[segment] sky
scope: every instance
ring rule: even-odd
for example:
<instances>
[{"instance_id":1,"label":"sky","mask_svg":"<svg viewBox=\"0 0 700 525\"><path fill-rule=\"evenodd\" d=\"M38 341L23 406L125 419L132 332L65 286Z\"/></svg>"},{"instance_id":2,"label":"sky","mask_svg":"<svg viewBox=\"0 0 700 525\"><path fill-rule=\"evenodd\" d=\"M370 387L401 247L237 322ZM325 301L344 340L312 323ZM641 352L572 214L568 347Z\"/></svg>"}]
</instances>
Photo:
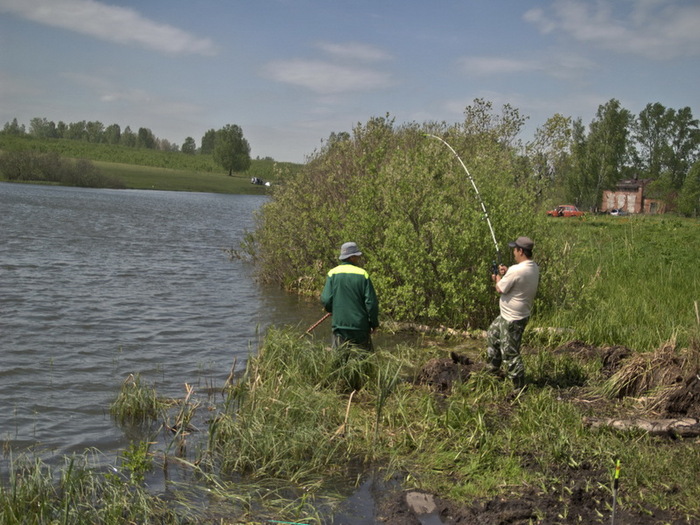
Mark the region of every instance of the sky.
<instances>
[{"instance_id":1,"label":"sky","mask_svg":"<svg viewBox=\"0 0 700 525\"><path fill-rule=\"evenodd\" d=\"M56 122L96 121L151 130L155 136L179 145L191 136L199 147L204 132L231 124L240 126L251 147L251 157L271 157L278 161L305 162L333 132L351 132L356 124L389 114L397 123L462 122L465 108L479 98L492 102L496 113L507 103L529 119L520 138L527 142L536 129L557 113L591 123L599 106L614 98L635 115L653 102L675 109L690 107L695 118L700 118L700 0L197 0L0 0L0 127L15 118L28 128L31 118L44 118Z\"/></svg>"}]
</instances>

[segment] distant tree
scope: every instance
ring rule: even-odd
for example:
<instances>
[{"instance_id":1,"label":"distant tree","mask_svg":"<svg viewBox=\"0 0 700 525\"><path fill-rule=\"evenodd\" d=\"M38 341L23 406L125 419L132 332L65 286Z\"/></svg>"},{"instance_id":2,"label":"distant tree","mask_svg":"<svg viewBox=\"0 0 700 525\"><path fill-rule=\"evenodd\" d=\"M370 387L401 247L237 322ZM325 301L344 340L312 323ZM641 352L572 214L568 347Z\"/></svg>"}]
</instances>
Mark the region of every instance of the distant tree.
<instances>
[{"instance_id":1,"label":"distant tree","mask_svg":"<svg viewBox=\"0 0 700 525\"><path fill-rule=\"evenodd\" d=\"M135 135L128 124L121 134L120 143L125 146L130 147L136 147L137 143L137 139L136 134Z\"/></svg>"},{"instance_id":2,"label":"distant tree","mask_svg":"<svg viewBox=\"0 0 700 525\"><path fill-rule=\"evenodd\" d=\"M623 108L616 99L611 99L607 104L599 106L596 116L589 126L588 137L580 121L574 124L573 133L573 161L575 168L569 176L568 187L568 195L574 203L585 208L594 209L599 205L604 190L614 188L617 182L624 176L631 145L629 137L632 117L629 111Z\"/></svg>"},{"instance_id":3,"label":"distant tree","mask_svg":"<svg viewBox=\"0 0 700 525\"><path fill-rule=\"evenodd\" d=\"M196 145L195 140L191 137L188 136L183 143L181 147L181 150L183 153L192 155L196 153Z\"/></svg>"},{"instance_id":4,"label":"distant tree","mask_svg":"<svg viewBox=\"0 0 700 525\"><path fill-rule=\"evenodd\" d=\"M201 140L200 154L213 154L216 142L216 131L213 129L209 129L204 135Z\"/></svg>"},{"instance_id":5,"label":"distant tree","mask_svg":"<svg viewBox=\"0 0 700 525\"><path fill-rule=\"evenodd\" d=\"M68 127L65 122L61 121L59 121L56 126L56 134L58 138L66 138L66 135Z\"/></svg>"},{"instance_id":6,"label":"distant tree","mask_svg":"<svg viewBox=\"0 0 700 525\"><path fill-rule=\"evenodd\" d=\"M103 142L104 134L104 126L101 122L97 121L90 121L86 123L86 130L87 138L88 142L93 143L99 143Z\"/></svg>"},{"instance_id":7,"label":"distant tree","mask_svg":"<svg viewBox=\"0 0 700 525\"><path fill-rule=\"evenodd\" d=\"M56 138L56 128L54 122L49 121L45 118L36 117L30 120L30 129L29 134L37 138Z\"/></svg>"},{"instance_id":8,"label":"distant tree","mask_svg":"<svg viewBox=\"0 0 700 525\"><path fill-rule=\"evenodd\" d=\"M636 147L634 162L635 166L642 177L654 179L654 183L648 187L648 193L654 197L662 199L672 208L677 201L679 208L692 204L692 198L681 201L684 194L693 194L695 181L690 181L686 187L686 179L692 165L697 161L700 144L700 133L697 120L693 118L690 108L686 107L677 111L666 107L659 103L649 104L640 113L633 125Z\"/></svg>"},{"instance_id":9,"label":"distant tree","mask_svg":"<svg viewBox=\"0 0 700 525\"><path fill-rule=\"evenodd\" d=\"M121 141L121 127L117 124L111 124L105 128L104 135L104 139L106 143L113 145L119 144Z\"/></svg>"},{"instance_id":10,"label":"distant tree","mask_svg":"<svg viewBox=\"0 0 700 525\"><path fill-rule=\"evenodd\" d=\"M79 122L69 123L64 138L75 140L86 140L87 136L86 121L83 120Z\"/></svg>"},{"instance_id":11,"label":"distant tree","mask_svg":"<svg viewBox=\"0 0 700 525\"><path fill-rule=\"evenodd\" d=\"M585 127L580 118L578 118L572 122L572 133L571 154L572 168L565 180L565 191L567 200L576 205L582 207L584 202L590 203L595 201L588 197L589 189L594 185L592 173L589 167L589 160L587 156L588 142Z\"/></svg>"},{"instance_id":12,"label":"distant tree","mask_svg":"<svg viewBox=\"0 0 700 525\"><path fill-rule=\"evenodd\" d=\"M156 140L154 135L150 129L141 127L138 131L136 146L140 148L155 149L156 144Z\"/></svg>"},{"instance_id":13,"label":"distant tree","mask_svg":"<svg viewBox=\"0 0 700 525\"><path fill-rule=\"evenodd\" d=\"M693 165L685 179L684 183L677 202L679 212L687 216L691 216L696 217L700 216L700 161L696 161Z\"/></svg>"},{"instance_id":14,"label":"distant tree","mask_svg":"<svg viewBox=\"0 0 700 525\"><path fill-rule=\"evenodd\" d=\"M173 143L166 139L157 138L155 141L155 149L162 151L176 152L179 151L179 147L177 144Z\"/></svg>"},{"instance_id":15,"label":"distant tree","mask_svg":"<svg viewBox=\"0 0 700 525\"><path fill-rule=\"evenodd\" d=\"M670 143L671 124L674 119L674 114L673 110L665 108L661 103L647 104L633 124L634 136L637 146L635 154L635 166L643 173L645 178L658 179L662 172L662 167L669 154Z\"/></svg>"},{"instance_id":16,"label":"distant tree","mask_svg":"<svg viewBox=\"0 0 700 525\"><path fill-rule=\"evenodd\" d=\"M227 125L216 132L216 140L213 157L216 162L228 171L230 177L234 171L239 172L245 171L249 168L251 163L250 152L250 146L247 140L243 136L242 129L237 125Z\"/></svg>"},{"instance_id":17,"label":"distant tree","mask_svg":"<svg viewBox=\"0 0 700 525\"><path fill-rule=\"evenodd\" d=\"M686 176L691 168L698 159L700 152L700 129L698 129L698 120L693 118L691 108L685 107L676 112L674 121L672 125L671 139L669 156L667 163L672 185L676 188L683 187Z\"/></svg>"},{"instance_id":18,"label":"distant tree","mask_svg":"<svg viewBox=\"0 0 700 525\"><path fill-rule=\"evenodd\" d=\"M527 152L538 193L546 189L561 186L570 166L570 159L572 136L572 119L556 113L546 121L544 125L536 130L533 141L527 144Z\"/></svg>"},{"instance_id":19,"label":"distant tree","mask_svg":"<svg viewBox=\"0 0 700 525\"><path fill-rule=\"evenodd\" d=\"M3 133L10 135L23 135L26 133L24 125L19 125L17 120L15 117L11 122L7 122L4 126Z\"/></svg>"}]
</instances>

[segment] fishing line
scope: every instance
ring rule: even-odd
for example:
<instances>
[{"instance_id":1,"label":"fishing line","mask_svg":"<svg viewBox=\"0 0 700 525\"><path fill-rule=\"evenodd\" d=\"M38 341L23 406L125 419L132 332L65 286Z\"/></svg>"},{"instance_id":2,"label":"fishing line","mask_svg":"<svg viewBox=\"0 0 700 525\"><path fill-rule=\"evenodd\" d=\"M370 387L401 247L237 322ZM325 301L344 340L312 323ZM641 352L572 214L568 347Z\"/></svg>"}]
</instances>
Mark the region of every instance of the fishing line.
<instances>
[{"instance_id":1,"label":"fishing line","mask_svg":"<svg viewBox=\"0 0 700 525\"><path fill-rule=\"evenodd\" d=\"M435 138L444 144L452 152L459 162L466 173L471 184L476 194L479 203L483 212L484 217L486 220L496 251L499 264L501 259L499 247L489 215L480 193L471 174L462 160L455 150L450 144L440 137L432 134L425 133L424 136Z\"/></svg>"}]
</instances>

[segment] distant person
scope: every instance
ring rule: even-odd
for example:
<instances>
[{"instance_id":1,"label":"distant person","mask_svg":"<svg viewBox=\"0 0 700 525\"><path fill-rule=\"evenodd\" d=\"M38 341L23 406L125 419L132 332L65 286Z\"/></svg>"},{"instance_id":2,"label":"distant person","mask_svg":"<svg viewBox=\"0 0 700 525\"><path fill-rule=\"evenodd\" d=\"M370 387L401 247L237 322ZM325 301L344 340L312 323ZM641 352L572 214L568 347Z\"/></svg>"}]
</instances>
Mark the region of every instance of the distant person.
<instances>
[{"instance_id":1,"label":"distant person","mask_svg":"<svg viewBox=\"0 0 700 525\"><path fill-rule=\"evenodd\" d=\"M371 335L379 326L378 315L378 301L374 287L368 273L361 266L361 259L362 253L354 242L346 242L341 246L340 257L341 264L330 270L327 275L324 288L321 295L321 301L326 311L332 313L333 348L337 348L344 344L351 344L367 350L373 350Z\"/></svg>"},{"instance_id":2,"label":"distant person","mask_svg":"<svg viewBox=\"0 0 700 525\"><path fill-rule=\"evenodd\" d=\"M496 274L492 275L496 290L500 295L499 305L501 314L491 323L487 333L487 356L489 371L497 375L501 373L501 364L505 365L507 375L512 381L516 392L525 388L525 369L520 350L523 333L531 315L532 307L539 283L539 267L532 259L534 244L530 238L522 236L508 245L513 249L513 256L516 264L510 267L500 265Z\"/></svg>"}]
</instances>

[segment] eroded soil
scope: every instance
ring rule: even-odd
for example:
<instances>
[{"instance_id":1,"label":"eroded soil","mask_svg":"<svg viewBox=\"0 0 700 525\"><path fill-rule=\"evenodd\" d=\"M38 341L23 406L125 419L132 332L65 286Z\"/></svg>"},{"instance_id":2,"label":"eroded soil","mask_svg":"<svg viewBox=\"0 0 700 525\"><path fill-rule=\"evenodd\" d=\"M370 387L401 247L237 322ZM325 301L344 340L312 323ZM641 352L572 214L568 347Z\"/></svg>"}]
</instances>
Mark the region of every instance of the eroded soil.
<instances>
[{"instance_id":1,"label":"eroded soil","mask_svg":"<svg viewBox=\"0 0 700 525\"><path fill-rule=\"evenodd\" d=\"M422 494L422 499L432 501L434 508L414 508L410 502L411 491L387 492L376 501L375 522L390 525L478 524L483 525L515 525L594 524L611 523L612 505L610 490L600 486L597 480L609 478L609 473L593 471L588 465L582 465L577 469L569 469L558 478L569 480L565 491L561 486L544 489L531 487L522 489L517 493L481 501L463 502L450 501L433 494ZM600 412L622 417L621 406L636 417L645 416L659 418L700 418L700 377L696 363L690 363L671 348L663 348L651 355L640 357L628 348L619 346L598 348L576 341L572 341L554 350L578 359L601 359L601 372L605 378L619 378L622 385L615 401L591 395L582 386L574 386L564 393L568 400L585 405L593 412ZM457 381L468 381L470 375L483 369L483 365L458 352L451 352L450 357L430 360L424 365L417 378L418 383L429 386L440 396L448 395L453 383ZM614 524L621 525L700 524L700 517L694 519L653 508L633 509L616 506ZM640 396L650 390L661 392L655 399L647 399L641 403L623 404L619 400L632 396Z\"/></svg>"}]
</instances>

